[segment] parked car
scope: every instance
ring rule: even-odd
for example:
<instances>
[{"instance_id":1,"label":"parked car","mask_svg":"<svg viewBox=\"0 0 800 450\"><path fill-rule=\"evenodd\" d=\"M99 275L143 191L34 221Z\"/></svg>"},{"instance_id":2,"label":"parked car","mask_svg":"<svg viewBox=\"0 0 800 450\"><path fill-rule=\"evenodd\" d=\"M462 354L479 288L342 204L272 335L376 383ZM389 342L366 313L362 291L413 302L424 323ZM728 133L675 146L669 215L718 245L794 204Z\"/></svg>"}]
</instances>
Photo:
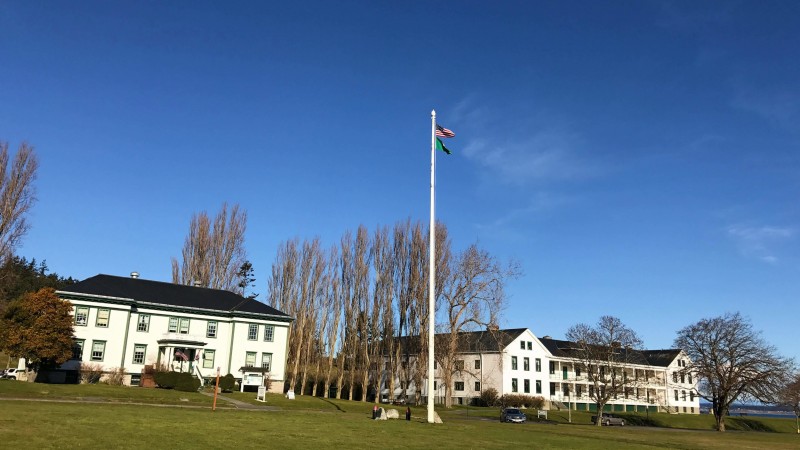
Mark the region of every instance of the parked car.
<instances>
[{"instance_id":1,"label":"parked car","mask_svg":"<svg viewBox=\"0 0 800 450\"><path fill-rule=\"evenodd\" d=\"M505 422L524 423L527 418L525 414L518 408L504 408L501 413L501 422Z\"/></svg>"},{"instance_id":2,"label":"parked car","mask_svg":"<svg viewBox=\"0 0 800 450\"><path fill-rule=\"evenodd\" d=\"M609 426L614 425L624 426L626 421L622 418L609 414L601 414L601 425ZM591 416L591 422L596 425L598 416Z\"/></svg>"},{"instance_id":3,"label":"parked car","mask_svg":"<svg viewBox=\"0 0 800 450\"><path fill-rule=\"evenodd\" d=\"M9 379L13 379L15 380L17 379L18 371L20 370L16 369L12 368L13 369L6 369L0 377L1 378Z\"/></svg>"}]
</instances>

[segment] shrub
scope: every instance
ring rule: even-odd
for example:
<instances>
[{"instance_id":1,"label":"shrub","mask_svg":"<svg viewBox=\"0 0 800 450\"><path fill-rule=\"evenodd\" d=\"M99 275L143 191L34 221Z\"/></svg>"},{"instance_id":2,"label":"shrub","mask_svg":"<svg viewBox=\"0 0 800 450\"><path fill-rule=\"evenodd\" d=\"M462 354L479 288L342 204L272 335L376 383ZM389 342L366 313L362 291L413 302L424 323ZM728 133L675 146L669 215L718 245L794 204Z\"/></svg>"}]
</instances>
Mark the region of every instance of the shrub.
<instances>
[{"instance_id":1,"label":"shrub","mask_svg":"<svg viewBox=\"0 0 800 450\"><path fill-rule=\"evenodd\" d=\"M198 390L201 384L200 380L191 374L189 373L176 373L175 385L174 389L179 391L188 392L193 392Z\"/></svg>"},{"instance_id":2,"label":"shrub","mask_svg":"<svg viewBox=\"0 0 800 450\"><path fill-rule=\"evenodd\" d=\"M230 392L234 390L235 386L235 377L230 373L220 378L219 387L224 392Z\"/></svg>"},{"instance_id":3,"label":"shrub","mask_svg":"<svg viewBox=\"0 0 800 450\"><path fill-rule=\"evenodd\" d=\"M164 372L156 372L154 375L154 380L159 387L165 389L172 389L176 387L177 381L177 373L172 371L166 371Z\"/></svg>"},{"instance_id":4,"label":"shrub","mask_svg":"<svg viewBox=\"0 0 800 450\"><path fill-rule=\"evenodd\" d=\"M494 388L489 388L482 391L480 397L480 406L494 406L498 399L498 391Z\"/></svg>"},{"instance_id":5,"label":"shrub","mask_svg":"<svg viewBox=\"0 0 800 450\"><path fill-rule=\"evenodd\" d=\"M263 382L266 389L269 393L271 387L272 381L271 374L269 373L264 373L263 376L264 376L264 380Z\"/></svg>"},{"instance_id":6,"label":"shrub","mask_svg":"<svg viewBox=\"0 0 800 450\"><path fill-rule=\"evenodd\" d=\"M105 377L103 382L110 385L119 386L123 386L125 378L125 373L124 369L120 368L113 368Z\"/></svg>"},{"instance_id":7,"label":"shrub","mask_svg":"<svg viewBox=\"0 0 800 450\"><path fill-rule=\"evenodd\" d=\"M81 384L95 384L99 382L103 374L102 366L96 363L81 363L79 371L80 371L80 380Z\"/></svg>"},{"instance_id":8,"label":"shrub","mask_svg":"<svg viewBox=\"0 0 800 450\"><path fill-rule=\"evenodd\" d=\"M515 407L526 408L541 409L544 405L545 401L543 397L535 397L527 395L515 394L505 394L497 400L497 406L504 407Z\"/></svg>"}]
</instances>

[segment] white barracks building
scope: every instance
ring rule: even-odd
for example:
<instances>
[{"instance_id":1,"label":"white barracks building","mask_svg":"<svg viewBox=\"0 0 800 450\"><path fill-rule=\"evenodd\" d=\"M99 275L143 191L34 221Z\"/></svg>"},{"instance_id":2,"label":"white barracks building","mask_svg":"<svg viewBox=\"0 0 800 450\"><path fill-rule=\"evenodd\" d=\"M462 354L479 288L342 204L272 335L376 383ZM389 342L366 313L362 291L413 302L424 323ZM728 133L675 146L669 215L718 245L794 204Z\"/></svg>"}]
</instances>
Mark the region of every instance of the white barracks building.
<instances>
[{"instance_id":1,"label":"white barracks building","mask_svg":"<svg viewBox=\"0 0 800 450\"><path fill-rule=\"evenodd\" d=\"M269 374L272 390L280 393L284 384L289 328L293 318L263 303L227 291L139 279L135 272L130 278L105 275L97 275L57 292L59 297L72 303L75 329L73 358L60 367L75 376L81 364L99 364L106 372L123 369L128 384L139 385L145 365L162 365L177 371L189 372L204 381L215 377L218 367L222 376L230 373L247 384L259 384L262 374Z\"/></svg>"}]
</instances>

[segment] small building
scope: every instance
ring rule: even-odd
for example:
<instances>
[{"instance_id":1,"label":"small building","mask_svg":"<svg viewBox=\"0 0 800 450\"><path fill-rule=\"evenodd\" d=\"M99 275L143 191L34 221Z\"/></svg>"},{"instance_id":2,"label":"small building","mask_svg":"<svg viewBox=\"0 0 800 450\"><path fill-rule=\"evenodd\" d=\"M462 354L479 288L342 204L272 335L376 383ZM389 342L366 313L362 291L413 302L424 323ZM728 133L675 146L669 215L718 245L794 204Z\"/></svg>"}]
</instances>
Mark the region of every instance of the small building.
<instances>
[{"instance_id":1,"label":"small building","mask_svg":"<svg viewBox=\"0 0 800 450\"><path fill-rule=\"evenodd\" d=\"M58 297L72 303L75 329L73 358L60 368L75 375L82 365L93 364L101 367L104 372L123 371L126 384L139 385L146 365L190 373L205 382L215 378L218 370L221 376L231 373L239 380L253 381L254 372L269 377L272 391L281 392L284 384L289 331L293 318L261 302L227 291L141 279L134 272L130 278L100 274L58 291Z\"/></svg>"}]
</instances>

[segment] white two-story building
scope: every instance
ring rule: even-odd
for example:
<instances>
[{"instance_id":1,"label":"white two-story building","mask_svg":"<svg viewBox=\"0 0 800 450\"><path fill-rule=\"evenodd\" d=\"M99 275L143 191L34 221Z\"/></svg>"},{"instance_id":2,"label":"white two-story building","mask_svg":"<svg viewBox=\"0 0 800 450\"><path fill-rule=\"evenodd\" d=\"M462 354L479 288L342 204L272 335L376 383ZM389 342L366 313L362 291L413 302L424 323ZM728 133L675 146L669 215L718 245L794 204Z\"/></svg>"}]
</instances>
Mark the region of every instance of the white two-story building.
<instances>
[{"instance_id":1,"label":"white two-story building","mask_svg":"<svg viewBox=\"0 0 800 450\"><path fill-rule=\"evenodd\" d=\"M232 374L246 385L266 374L271 380L271 391L280 392L284 385L289 329L293 318L263 303L226 291L140 279L134 272L130 278L105 275L97 275L56 292L61 298L72 303L75 329L73 358L60 368L68 372L79 370L82 363L100 365L105 372L123 370L127 384L138 385L146 365L191 373L200 379L209 380L215 377L218 369L221 375Z\"/></svg>"}]
</instances>

